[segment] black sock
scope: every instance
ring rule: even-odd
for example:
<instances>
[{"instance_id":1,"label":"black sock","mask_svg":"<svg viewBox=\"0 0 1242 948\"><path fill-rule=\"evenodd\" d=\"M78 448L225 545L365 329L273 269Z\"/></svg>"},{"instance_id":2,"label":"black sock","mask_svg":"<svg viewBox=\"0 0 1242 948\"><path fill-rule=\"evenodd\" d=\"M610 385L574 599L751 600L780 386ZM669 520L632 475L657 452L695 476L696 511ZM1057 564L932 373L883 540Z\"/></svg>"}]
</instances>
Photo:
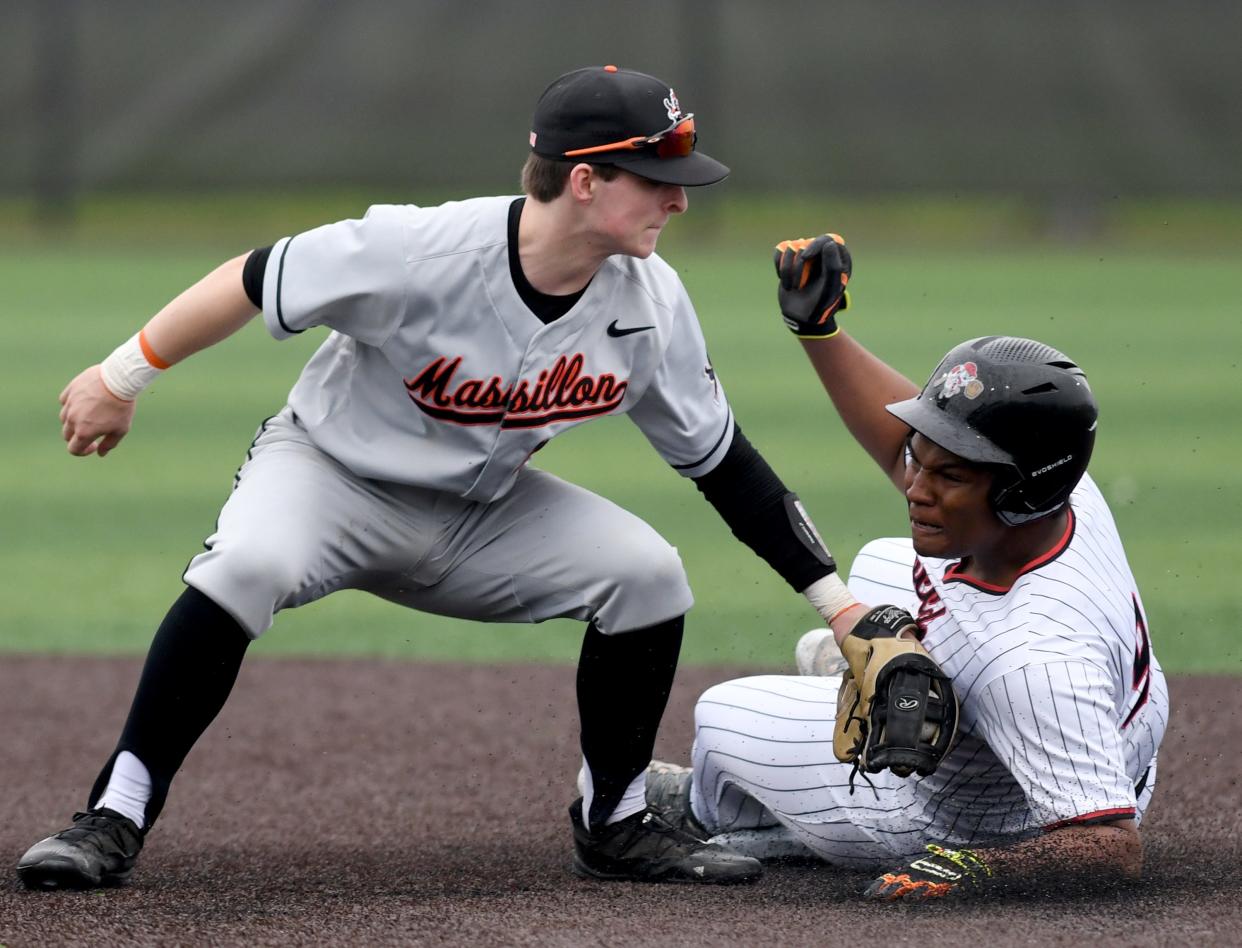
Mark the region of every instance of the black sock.
<instances>
[{"instance_id":1,"label":"black sock","mask_svg":"<svg viewBox=\"0 0 1242 948\"><path fill-rule=\"evenodd\" d=\"M614 810L632 780L646 769L652 757L655 738L672 686L683 635L684 617L680 617L643 629L604 636L592 622L584 637L577 675L577 692L581 726L581 747L590 769L594 793L589 814L584 814L590 827L600 826Z\"/></svg>"},{"instance_id":2,"label":"black sock","mask_svg":"<svg viewBox=\"0 0 1242 948\"><path fill-rule=\"evenodd\" d=\"M89 795L91 806L104 793L117 756L124 750L133 753L146 767L152 779L152 795L146 809L147 829L155 822L165 802L171 780L195 742L218 713L230 694L250 639L238 623L206 595L189 586L167 613L152 642L121 737Z\"/></svg>"}]
</instances>

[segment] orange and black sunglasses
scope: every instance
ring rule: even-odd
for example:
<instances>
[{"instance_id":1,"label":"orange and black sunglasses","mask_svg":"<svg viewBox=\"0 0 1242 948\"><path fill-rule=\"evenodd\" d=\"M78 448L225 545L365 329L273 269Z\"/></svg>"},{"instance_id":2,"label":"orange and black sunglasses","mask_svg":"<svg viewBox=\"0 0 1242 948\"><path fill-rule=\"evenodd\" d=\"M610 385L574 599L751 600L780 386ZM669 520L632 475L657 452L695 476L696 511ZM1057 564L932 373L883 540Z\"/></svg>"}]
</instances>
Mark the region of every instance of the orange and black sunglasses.
<instances>
[{"instance_id":1,"label":"orange and black sunglasses","mask_svg":"<svg viewBox=\"0 0 1242 948\"><path fill-rule=\"evenodd\" d=\"M693 112L676 120L667 128L651 136L639 136L607 144L570 150L563 153L564 157L571 158L622 150L636 150L653 147L657 157L664 159L686 157L692 153L697 139Z\"/></svg>"}]
</instances>

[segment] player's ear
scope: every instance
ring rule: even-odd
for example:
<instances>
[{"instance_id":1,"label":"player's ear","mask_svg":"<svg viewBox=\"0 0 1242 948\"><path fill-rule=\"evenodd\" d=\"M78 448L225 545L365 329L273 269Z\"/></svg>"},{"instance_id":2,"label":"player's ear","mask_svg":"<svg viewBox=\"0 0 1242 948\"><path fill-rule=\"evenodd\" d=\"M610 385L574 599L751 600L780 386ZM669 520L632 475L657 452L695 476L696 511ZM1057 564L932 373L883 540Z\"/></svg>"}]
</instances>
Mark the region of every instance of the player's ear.
<instances>
[{"instance_id":1,"label":"player's ear","mask_svg":"<svg viewBox=\"0 0 1242 948\"><path fill-rule=\"evenodd\" d=\"M599 180L593 167L586 163L579 163L570 170L566 189L577 203L588 203L593 199Z\"/></svg>"}]
</instances>

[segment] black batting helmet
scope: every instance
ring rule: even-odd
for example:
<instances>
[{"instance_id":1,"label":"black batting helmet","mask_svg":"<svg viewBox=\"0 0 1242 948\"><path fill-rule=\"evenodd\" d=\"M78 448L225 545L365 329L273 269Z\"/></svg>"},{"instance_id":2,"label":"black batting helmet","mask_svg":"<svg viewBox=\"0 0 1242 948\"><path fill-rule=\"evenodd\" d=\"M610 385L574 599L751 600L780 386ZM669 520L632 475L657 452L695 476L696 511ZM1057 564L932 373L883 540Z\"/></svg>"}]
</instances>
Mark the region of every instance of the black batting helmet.
<instances>
[{"instance_id":1,"label":"black batting helmet","mask_svg":"<svg viewBox=\"0 0 1242 948\"><path fill-rule=\"evenodd\" d=\"M945 356L917 397L887 406L887 410L934 443L968 461L1000 467L989 497L993 509L1005 524L1015 525L1043 518L1061 509L1086 470L1094 442L1099 411L1083 371L1064 354L1038 341L1008 336L988 336L961 343Z\"/></svg>"}]
</instances>

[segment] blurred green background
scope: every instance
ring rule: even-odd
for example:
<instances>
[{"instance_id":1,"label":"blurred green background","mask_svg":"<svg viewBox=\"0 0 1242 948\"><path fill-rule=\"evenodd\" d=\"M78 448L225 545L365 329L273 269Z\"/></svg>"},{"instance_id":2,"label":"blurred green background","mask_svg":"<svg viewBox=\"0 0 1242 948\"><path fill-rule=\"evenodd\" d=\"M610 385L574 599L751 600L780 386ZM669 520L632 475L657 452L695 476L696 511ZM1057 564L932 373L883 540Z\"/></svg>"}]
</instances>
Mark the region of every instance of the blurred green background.
<instances>
[{"instance_id":1,"label":"blurred green background","mask_svg":"<svg viewBox=\"0 0 1242 948\"><path fill-rule=\"evenodd\" d=\"M746 432L805 501L842 565L872 536L904 532L902 501L843 431L797 345L778 322L769 254L774 241L833 229L847 235L857 263L848 329L919 383L953 343L985 332L1030 335L1063 349L1086 366L1103 408L1093 473L1112 503L1148 608L1159 658L1172 670L1242 673L1242 593L1232 575L1242 503L1237 424L1242 208L1242 75L1235 64L1242 6L1190 0L1173 16L1155 0L912 4L908 2L748 4L683 0L525 4L290 0L188 4L34 0L9 5L0 39L0 380L4 463L0 468L0 650L140 654L180 586L179 573L210 531L256 425L278 407L322 333L275 344L258 324L172 371L143 396L134 432L109 459L71 459L60 442L56 396L69 377L104 356L170 298L225 258L320 223L361 214L370 202L426 202L515 189L534 98L560 71L610 61L666 77L698 120L704 149L734 168L728 183L691 194L691 213L669 226L659 250L682 274L698 309L718 372ZM614 499L650 521L680 549L699 600L688 623L686 661L788 668L792 644L817 616L740 543L692 487L664 466L626 419L609 419L572 431L539 454L539 464ZM281 616L256 653L573 661L581 637L578 623L489 627L415 614L353 592Z\"/></svg>"},{"instance_id":2,"label":"blurred green background","mask_svg":"<svg viewBox=\"0 0 1242 948\"><path fill-rule=\"evenodd\" d=\"M942 353L960 339L992 332L1027 334L1063 348L1087 367L1103 409L1093 474L1112 502L1148 607L1158 655L1169 668L1184 671L1241 671L1239 593L1232 569L1241 502L1235 411L1242 335L1236 306L1238 269L1233 257L1102 246L894 247L851 238L856 264L849 329L920 383ZM0 645L11 650L140 652L180 586L179 573L211 528L257 423L276 410L322 333L276 344L259 324L166 374L142 398L134 431L106 460L71 458L59 438L56 395L69 377L107 352L153 311L237 247L119 247L81 240L13 247L0 257L0 282L7 294L5 379L0 568L8 591L0 603ZM842 564L869 538L905 530L901 499L845 433L775 309L769 231L705 246L691 235L690 217L672 224L662 253L679 268L698 308L717 370L747 433L806 503ZM682 552L698 601L689 621L686 661L787 666L793 640L817 618L766 566L738 543L693 487L665 466L626 419L609 419L570 431L539 455L539 464L617 501L655 524ZM538 627L476 625L408 612L355 592L281 615L257 653L342 653L445 658L573 660L580 635L578 623L557 622ZM824 219L847 234L861 206Z\"/></svg>"}]
</instances>

